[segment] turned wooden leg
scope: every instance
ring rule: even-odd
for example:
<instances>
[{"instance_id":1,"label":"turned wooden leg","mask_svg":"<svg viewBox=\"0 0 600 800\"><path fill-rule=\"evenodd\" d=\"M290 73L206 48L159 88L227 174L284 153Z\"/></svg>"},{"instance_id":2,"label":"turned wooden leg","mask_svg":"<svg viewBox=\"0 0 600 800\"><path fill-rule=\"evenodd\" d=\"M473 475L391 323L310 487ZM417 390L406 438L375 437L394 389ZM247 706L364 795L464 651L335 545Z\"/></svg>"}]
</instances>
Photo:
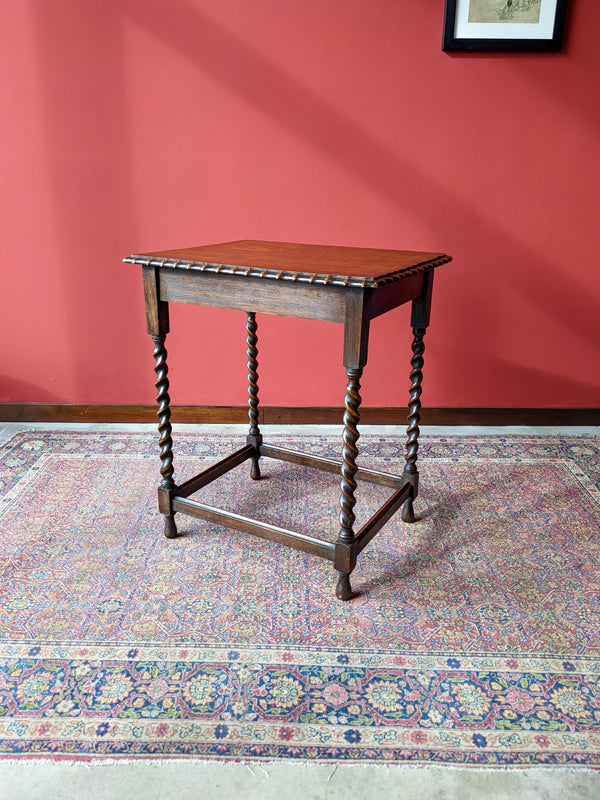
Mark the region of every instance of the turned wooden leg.
<instances>
[{"instance_id":1,"label":"turned wooden leg","mask_svg":"<svg viewBox=\"0 0 600 800\"><path fill-rule=\"evenodd\" d=\"M342 600L350 600L353 595L349 578L355 560L348 554L355 537L353 528L355 520L353 509L356 503L355 492L357 484L355 478L357 467L356 461L358 454L357 442L359 437L358 426L359 419L360 393L360 378L362 374L362 368L346 370L348 381L345 398L344 429L343 435L341 492L340 501L340 530L336 544L336 548L341 552L345 551L348 555L346 561L346 570L338 569L338 582L336 588L336 596Z\"/></svg>"},{"instance_id":2,"label":"turned wooden leg","mask_svg":"<svg viewBox=\"0 0 600 800\"><path fill-rule=\"evenodd\" d=\"M155 364L154 369L156 376L155 386L157 391L158 412L157 410L161 467L160 471L162 477L159 492L163 496L158 500L165 516L164 534L168 538L174 538L178 535L173 513L164 513L164 499L169 500L169 493L175 486L173 475L172 429L170 421L171 417L167 360L167 352L164 345L165 335L153 335Z\"/></svg>"},{"instance_id":3,"label":"turned wooden leg","mask_svg":"<svg viewBox=\"0 0 600 800\"><path fill-rule=\"evenodd\" d=\"M256 455L252 457L251 478L258 481L261 477L258 452L262 439L258 423L259 418L258 379L258 354L257 343L258 339L256 334L257 328L255 313L248 312L246 328L247 334L246 340L247 344L248 394L249 419L250 425L247 441L255 447Z\"/></svg>"},{"instance_id":4,"label":"turned wooden leg","mask_svg":"<svg viewBox=\"0 0 600 800\"><path fill-rule=\"evenodd\" d=\"M403 522L411 523L415 521L413 502L418 493L418 476L417 463L419 428L421 405L422 381L423 375L422 370L424 362L423 355L425 349L423 339L425 332L425 328L413 328L413 334L411 368L410 378L411 382L410 391L408 423L404 474L404 478L412 484L413 489L412 496L407 499L403 505L401 515Z\"/></svg>"}]
</instances>

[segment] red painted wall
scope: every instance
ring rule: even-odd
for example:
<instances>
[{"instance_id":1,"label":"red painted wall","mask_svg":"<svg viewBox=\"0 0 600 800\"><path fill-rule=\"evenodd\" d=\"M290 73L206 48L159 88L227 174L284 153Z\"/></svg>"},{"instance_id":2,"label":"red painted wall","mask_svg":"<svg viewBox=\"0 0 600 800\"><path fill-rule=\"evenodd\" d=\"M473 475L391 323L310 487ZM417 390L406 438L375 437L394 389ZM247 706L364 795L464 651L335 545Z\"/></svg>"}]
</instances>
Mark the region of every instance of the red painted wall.
<instances>
[{"instance_id":1,"label":"red painted wall","mask_svg":"<svg viewBox=\"0 0 600 800\"><path fill-rule=\"evenodd\" d=\"M600 359L598 221L600 102L600 5L594 0L571 0L565 48L558 54L447 54L440 51L443 0L24 0L2 5L1 165L2 287L0 401L144 403L154 400L151 343L145 332L140 274L120 259L131 252L247 238L446 251L456 260L438 272L431 329L427 336L425 403L438 406L600 406ZM245 404L245 320L240 313L174 306L169 344L174 403ZM342 399L341 329L333 324L261 317L261 401L270 404L340 404ZM404 405L408 382L409 338L407 309L399 309L373 322L370 360L365 371L363 401L370 405Z\"/></svg>"}]
</instances>

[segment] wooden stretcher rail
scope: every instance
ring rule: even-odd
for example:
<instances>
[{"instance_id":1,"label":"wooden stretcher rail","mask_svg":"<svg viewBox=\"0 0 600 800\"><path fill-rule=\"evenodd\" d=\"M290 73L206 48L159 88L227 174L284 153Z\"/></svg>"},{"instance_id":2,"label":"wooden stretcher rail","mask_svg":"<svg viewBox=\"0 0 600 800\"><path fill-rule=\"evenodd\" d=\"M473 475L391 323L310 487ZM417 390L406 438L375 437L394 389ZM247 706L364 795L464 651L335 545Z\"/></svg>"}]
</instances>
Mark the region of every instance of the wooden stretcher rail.
<instances>
[{"instance_id":1,"label":"wooden stretcher rail","mask_svg":"<svg viewBox=\"0 0 600 800\"><path fill-rule=\"evenodd\" d=\"M222 510L191 500L175 496L172 503L173 512L179 512L211 521L250 534L286 545L333 561L334 553L334 544L276 526L239 515L235 513Z\"/></svg>"},{"instance_id":2,"label":"wooden stretcher rail","mask_svg":"<svg viewBox=\"0 0 600 800\"><path fill-rule=\"evenodd\" d=\"M412 487L411 483L406 483L391 496L388 500L368 521L360 530L356 535L353 546L357 555L364 548L406 500L411 495Z\"/></svg>"},{"instance_id":3,"label":"wooden stretcher rail","mask_svg":"<svg viewBox=\"0 0 600 800\"><path fill-rule=\"evenodd\" d=\"M254 448L251 444L246 446L190 479L177 487L175 493L178 498L187 498L192 494L250 458L254 452Z\"/></svg>"},{"instance_id":4,"label":"wooden stretcher rail","mask_svg":"<svg viewBox=\"0 0 600 800\"><path fill-rule=\"evenodd\" d=\"M260 455L263 456L294 463L332 473L341 474L342 463L336 460L312 455L269 445L261 444L259 448ZM357 478L372 483L396 489L402 485L404 478L390 474L367 469L359 468L356 473Z\"/></svg>"}]
</instances>

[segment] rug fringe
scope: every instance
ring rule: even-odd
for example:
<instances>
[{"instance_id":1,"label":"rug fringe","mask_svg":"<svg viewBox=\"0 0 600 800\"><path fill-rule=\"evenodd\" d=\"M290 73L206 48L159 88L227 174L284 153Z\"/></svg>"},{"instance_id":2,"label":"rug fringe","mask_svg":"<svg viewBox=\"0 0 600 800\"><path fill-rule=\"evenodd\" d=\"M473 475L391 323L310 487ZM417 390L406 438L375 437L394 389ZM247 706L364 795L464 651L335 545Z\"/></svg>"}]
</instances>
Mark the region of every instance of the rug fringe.
<instances>
[{"instance_id":1,"label":"rug fringe","mask_svg":"<svg viewBox=\"0 0 600 800\"><path fill-rule=\"evenodd\" d=\"M0 771L5 767L14 767L25 764L36 767L47 767L53 764L72 766L80 765L88 769L117 766L132 766L146 763L150 766L172 767L179 766L184 763L198 769L216 766L223 767L233 770L240 770L250 767L258 767L267 777L271 777L264 766L289 769L330 770L330 778L337 769L367 770L372 769L395 771L409 770L436 773L442 773L448 771L471 773L477 771L488 773L521 773L533 771L551 771L560 774L579 774L583 772L598 773L600 768L584 764L567 766L551 764L503 765L466 764L438 764L406 762L389 763L345 760L320 761L280 759L276 760L262 759L204 759L185 756L160 757L142 756L136 758L126 757L121 758L96 756L92 757L86 756L78 757L57 755L46 758L25 755L20 758L0 756Z\"/></svg>"}]
</instances>

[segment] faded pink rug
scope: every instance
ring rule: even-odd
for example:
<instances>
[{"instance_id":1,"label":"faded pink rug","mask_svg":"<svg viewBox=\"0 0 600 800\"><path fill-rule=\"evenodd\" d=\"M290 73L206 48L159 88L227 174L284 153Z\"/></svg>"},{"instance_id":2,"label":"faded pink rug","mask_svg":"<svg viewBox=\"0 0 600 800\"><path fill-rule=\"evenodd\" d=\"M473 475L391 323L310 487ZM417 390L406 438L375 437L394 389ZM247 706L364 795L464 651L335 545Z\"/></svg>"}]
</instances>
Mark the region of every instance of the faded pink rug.
<instances>
[{"instance_id":1,"label":"faded pink rug","mask_svg":"<svg viewBox=\"0 0 600 800\"><path fill-rule=\"evenodd\" d=\"M600 449L592 438L493 437L421 437L419 521L406 526L397 514L362 553L351 582L360 595L348 604L335 600L332 564L285 547L179 515L180 539L166 541L155 502L158 467L156 436L148 434L22 433L0 449L1 598L0 621L0 754L5 756L134 757L197 757L225 759L292 759L497 765L596 765L600 764ZM264 481L250 482L247 463L198 494L208 502L304 532L336 537L339 483L337 477L280 462L263 460ZM176 476L182 481L243 445L245 437L181 434L175 437ZM360 464L389 472L402 471L403 439L376 435L362 437ZM273 437L283 445L338 458L341 437ZM360 483L356 510L359 525L380 505L388 490Z\"/></svg>"}]
</instances>

